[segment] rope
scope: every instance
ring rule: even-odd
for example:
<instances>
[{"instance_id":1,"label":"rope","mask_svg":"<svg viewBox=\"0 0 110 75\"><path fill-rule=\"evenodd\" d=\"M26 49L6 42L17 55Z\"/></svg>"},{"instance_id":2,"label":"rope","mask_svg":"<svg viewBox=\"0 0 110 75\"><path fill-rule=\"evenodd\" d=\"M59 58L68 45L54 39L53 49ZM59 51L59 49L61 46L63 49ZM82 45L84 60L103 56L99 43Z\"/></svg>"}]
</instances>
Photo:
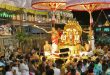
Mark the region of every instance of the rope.
<instances>
[{"instance_id":1,"label":"rope","mask_svg":"<svg viewBox=\"0 0 110 75\"><path fill-rule=\"evenodd\" d=\"M108 22L109 22L108 18L104 11L103 12L105 17Z\"/></svg>"},{"instance_id":2,"label":"rope","mask_svg":"<svg viewBox=\"0 0 110 75\"><path fill-rule=\"evenodd\" d=\"M108 18L104 11L102 9L101 12L100 12L98 17L95 23L94 24L95 26L98 21L101 14L102 13L103 13L107 21L109 22Z\"/></svg>"},{"instance_id":3,"label":"rope","mask_svg":"<svg viewBox=\"0 0 110 75\"><path fill-rule=\"evenodd\" d=\"M96 21L93 26L96 25L96 24L98 21L101 14L103 10L102 9L98 16Z\"/></svg>"}]
</instances>

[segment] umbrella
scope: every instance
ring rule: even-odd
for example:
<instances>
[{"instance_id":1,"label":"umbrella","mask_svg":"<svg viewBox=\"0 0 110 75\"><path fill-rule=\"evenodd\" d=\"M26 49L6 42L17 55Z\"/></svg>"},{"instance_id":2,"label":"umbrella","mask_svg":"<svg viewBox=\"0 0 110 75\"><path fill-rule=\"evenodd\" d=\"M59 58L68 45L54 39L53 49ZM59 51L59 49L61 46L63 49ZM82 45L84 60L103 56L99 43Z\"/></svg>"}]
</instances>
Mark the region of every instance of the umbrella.
<instances>
[{"instance_id":1,"label":"umbrella","mask_svg":"<svg viewBox=\"0 0 110 75\"><path fill-rule=\"evenodd\" d=\"M110 7L110 0L73 0L75 1L71 0L68 0L67 3L67 9L71 10L80 11L85 11L89 12L90 16L90 26L91 26L93 22L92 13L92 12L96 10L109 9Z\"/></svg>"},{"instance_id":2,"label":"umbrella","mask_svg":"<svg viewBox=\"0 0 110 75\"><path fill-rule=\"evenodd\" d=\"M49 10L53 12L52 20L53 22L53 24L54 26L55 16L54 12L57 10L59 10L64 9L64 8L66 4L66 0L32 0L32 7L33 9L42 10Z\"/></svg>"},{"instance_id":3,"label":"umbrella","mask_svg":"<svg viewBox=\"0 0 110 75\"><path fill-rule=\"evenodd\" d=\"M32 0L32 8L40 10L50 10L54 11L59 9L63 9L66 3L66 1L64 0Z\"/></svg>"},{"instance_id":4,"label":"umbrella","mask_svg":"<svg viewBox=\"0 0 110 75\"><path fill-rule=\"evenodd\" d=\"M93 35L92 26L93 23L92 12L96 10L109 9L110 7L110 0L69 0L67 1L67 5L66 9L70 10L79 11L87 11L89 13L90 17L90 28L89 31L90 29L89 34L92 40L93 39L94 39ZM90 45L93 51L94 48L94 41L90 40L92 41L88 41L90 42ZM91 36L91 34L92 34L92 35Z\"/></svg>"}]
</instances>

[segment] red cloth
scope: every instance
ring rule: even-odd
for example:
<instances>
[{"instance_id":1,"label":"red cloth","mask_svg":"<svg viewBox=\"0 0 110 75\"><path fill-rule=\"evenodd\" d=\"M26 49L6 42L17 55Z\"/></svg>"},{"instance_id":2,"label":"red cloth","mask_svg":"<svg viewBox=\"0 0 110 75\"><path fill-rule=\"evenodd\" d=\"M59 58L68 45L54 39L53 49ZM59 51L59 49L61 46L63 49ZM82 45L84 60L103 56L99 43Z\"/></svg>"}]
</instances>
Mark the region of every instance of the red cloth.
<instances>
[{"instance_id":1,"label":"red cloth","mask_svg":"<svg viewBox=\"0 0 110 75\"><path fill-rule=\"evenodd\" d=\"M59 36L60 38L63 32L62 31L58 31Z\"/></svg>"},{"instance_id":2,"label":"red cloth","mask_svg":"<svg viewBox=\"0 0 110 75\"><path fill-rule=\"evenodd\" d=\"M57 36L53 38L52 39L52 43L58 44L58 36Z\"/></svg>"},{"instance_id":3,"label":"red cloth","mask_svg":"<svg viewBox=\"0 0 110 75\"><path fill-rule=\"evenodd\" d=\"M52 36L51 37L52 43L58 44L59 35L57 31L55 31L51 33Z\"/></svg>"}]
</instances>

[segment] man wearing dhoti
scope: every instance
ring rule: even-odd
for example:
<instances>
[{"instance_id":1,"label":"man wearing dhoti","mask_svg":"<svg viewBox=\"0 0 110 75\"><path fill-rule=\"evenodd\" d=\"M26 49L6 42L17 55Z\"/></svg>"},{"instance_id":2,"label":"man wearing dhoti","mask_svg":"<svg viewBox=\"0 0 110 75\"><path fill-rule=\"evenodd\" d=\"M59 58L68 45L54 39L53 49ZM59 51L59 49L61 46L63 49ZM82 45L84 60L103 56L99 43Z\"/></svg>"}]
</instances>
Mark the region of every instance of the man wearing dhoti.
<instances>
[{"instance_id":1,"label":"man wearing dhoti","mask_svg":"<svg viewBox=\"0 0 110 75\"><path fill-rule=\"evenodd\" d=\"M51 45L47 42L49 41L45 41L44 50L44 55L46 56L51 55Z\"/></svg>"},{"instance_id":2,"label":"man wearing dhoti","mask_svg":"<svg viewBox=\"0 0 110 75\"><path fill-rule=\"evenodd\" d=\"M52 53L55 53L58 49L58 43L59 35L57 31L56 31L54 27L52 27L52 30L47 33L51 33L52 46Z\"/></svg>"}]
</instances>

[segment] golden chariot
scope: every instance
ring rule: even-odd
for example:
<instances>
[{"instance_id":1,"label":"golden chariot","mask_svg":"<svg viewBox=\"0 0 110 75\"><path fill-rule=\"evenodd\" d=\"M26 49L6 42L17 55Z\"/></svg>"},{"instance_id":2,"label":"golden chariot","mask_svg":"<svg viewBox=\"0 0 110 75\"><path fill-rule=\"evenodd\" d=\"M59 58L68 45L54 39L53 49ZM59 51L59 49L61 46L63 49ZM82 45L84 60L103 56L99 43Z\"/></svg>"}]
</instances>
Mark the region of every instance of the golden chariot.
<instances>
[{"instance_id":1,"label":"golden chariot","mask_svg":"<svg viewBox=\"0 0 110 75\"><path fill-rule=\"evenodd\" d=\"M65 48L69 48L70 52L69 56L71 54L79 54L80 49L79 49L81 45L80 42L82 33L82 29L78 22L75 20L73 21L68 21L68 22L65 26L63 32L63 34L61 36L58 47L59 47L59 50Z\"/></svg>"}]
</instances>

